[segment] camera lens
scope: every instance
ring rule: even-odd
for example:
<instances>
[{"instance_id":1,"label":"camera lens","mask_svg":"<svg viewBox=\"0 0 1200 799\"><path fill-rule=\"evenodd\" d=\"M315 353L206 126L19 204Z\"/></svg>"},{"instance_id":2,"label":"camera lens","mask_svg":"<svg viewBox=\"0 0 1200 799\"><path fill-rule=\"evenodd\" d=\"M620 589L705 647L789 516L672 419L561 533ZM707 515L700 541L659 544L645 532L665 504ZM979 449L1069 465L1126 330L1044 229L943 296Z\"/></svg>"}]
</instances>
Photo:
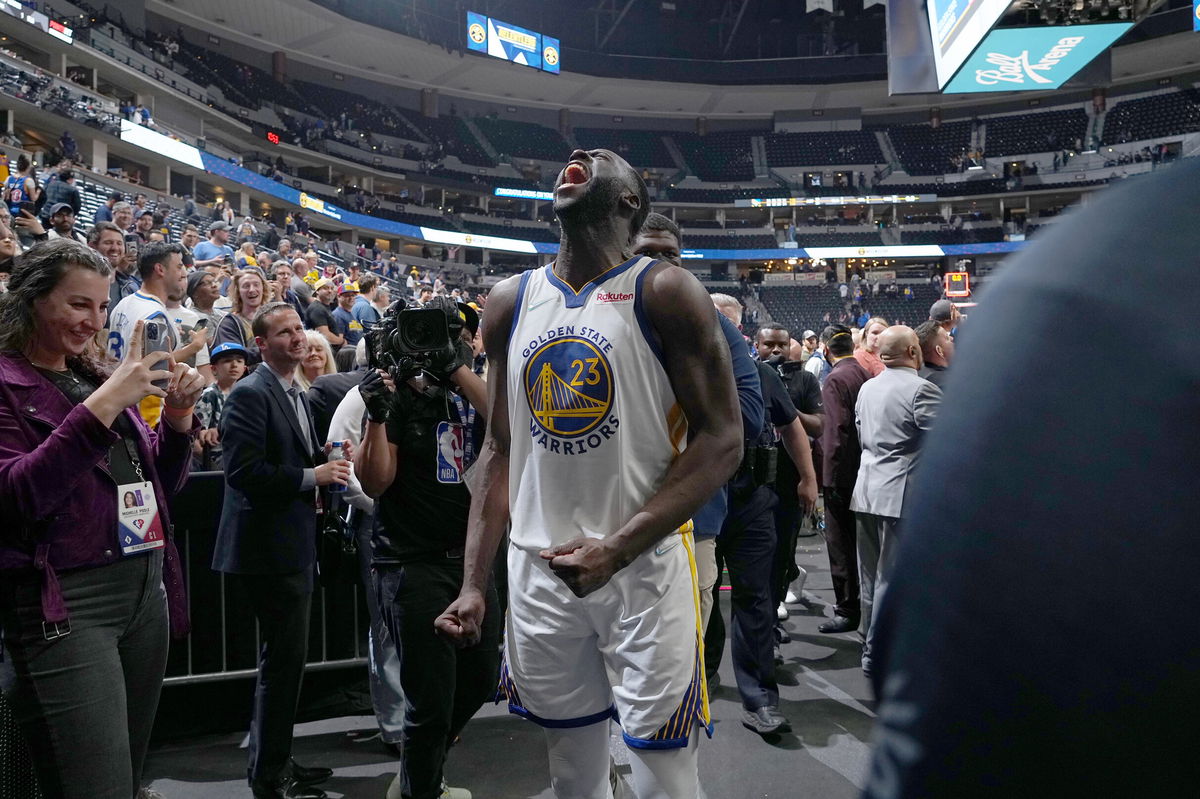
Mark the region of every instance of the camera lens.
<instances>
[{"instance_id":1,"label":"camera lens","mask_svg":"<svg viewBox=\"0 0 1200 799\"><path fill-rule=\"evenodd\" d=\"M439 310L426 310L410 311L400 316L397 332L404 350L411 352L430 352L442 349L450 339L446 315Z\"/></svg>"}]
</instances>

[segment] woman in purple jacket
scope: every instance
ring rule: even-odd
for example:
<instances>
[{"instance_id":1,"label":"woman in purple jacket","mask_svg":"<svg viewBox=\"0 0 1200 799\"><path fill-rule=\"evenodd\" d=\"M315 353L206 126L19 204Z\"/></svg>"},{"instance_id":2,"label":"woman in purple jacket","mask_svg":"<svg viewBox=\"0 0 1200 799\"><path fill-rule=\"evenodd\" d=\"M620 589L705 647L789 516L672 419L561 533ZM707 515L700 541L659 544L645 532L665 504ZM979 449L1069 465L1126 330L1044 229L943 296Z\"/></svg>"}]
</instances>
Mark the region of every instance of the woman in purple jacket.
<instances>
[{"instance_id":1,"label":"woman in purple jacket","mask_svg":"<svg viewBox=\"0 0 1200 799\"><path fill-rule=\"evenodd\" d=\"M0 576L0 622L18 679L9 699L31 748L43 792L48 796L129 799L139 793L141 772L164 675L170 627L176 635L188 632L183 580L168 516L168 500L186 479L191 440L196 432L191 409L202 388L202 377L186 365L172 363L170 371L153 369L161 353L142 356L140 321L127 358L117 365L99 362L95 336L105 325L111 267L100 255L68 239L39 243L19 260L0 304ZM147 395L166 398L162 420L154 431L146 427L135 408Z\"/></svg>"}]
</instances>

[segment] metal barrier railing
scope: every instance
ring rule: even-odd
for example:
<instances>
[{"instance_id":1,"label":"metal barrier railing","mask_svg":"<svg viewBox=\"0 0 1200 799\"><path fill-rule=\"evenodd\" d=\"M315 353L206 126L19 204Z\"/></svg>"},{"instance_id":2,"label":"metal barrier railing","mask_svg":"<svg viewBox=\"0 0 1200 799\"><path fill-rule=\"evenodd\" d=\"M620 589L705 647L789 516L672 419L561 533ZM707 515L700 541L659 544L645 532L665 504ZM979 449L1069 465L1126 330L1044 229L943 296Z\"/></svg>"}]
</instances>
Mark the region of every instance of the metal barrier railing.
<instances>
[{"instance_id":1,"label":"metal barrier railing","mask_svg":"<svg viewBox=\"0 0 1200 799\"><path fill-rule=\"evenodd\" d=\"M179 550L187 584L192 631L185 640L171 642L165 682L169 685L216 681L253 676L257 670L260 641L258 624L236 582L229 581L210 567L224 489L224 477L222 472L195 472L171 505L176 544ZM313 596L307 669L316 670L366 664L368 617L363 586L356 583L325 588L318 585Z\"/></svg>"}]
</instances>

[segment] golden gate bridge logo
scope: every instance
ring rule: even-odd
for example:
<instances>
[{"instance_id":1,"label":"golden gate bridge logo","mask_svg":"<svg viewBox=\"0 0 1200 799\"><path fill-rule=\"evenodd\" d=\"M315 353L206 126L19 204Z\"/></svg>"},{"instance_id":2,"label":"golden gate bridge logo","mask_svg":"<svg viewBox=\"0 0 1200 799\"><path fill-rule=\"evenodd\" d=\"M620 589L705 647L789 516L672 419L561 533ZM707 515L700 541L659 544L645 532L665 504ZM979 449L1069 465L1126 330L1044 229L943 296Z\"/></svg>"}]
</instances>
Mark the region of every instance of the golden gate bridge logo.
<instances>
[{"instance_id":1,"label":"golden gate bridge logo","mask_svg":"<svg viewBox=\"0 0 1200 799\"><path fill-rule=\"evenodd\" d=\"M527 400L533 420L544 432L561 437L576 437L590 432L609 416L613 402L613 386L611 370L607 359L595 344L580 337L567 337L548 341L532 353L525 366L524 379Z\"/></svg>"}]
</instances>

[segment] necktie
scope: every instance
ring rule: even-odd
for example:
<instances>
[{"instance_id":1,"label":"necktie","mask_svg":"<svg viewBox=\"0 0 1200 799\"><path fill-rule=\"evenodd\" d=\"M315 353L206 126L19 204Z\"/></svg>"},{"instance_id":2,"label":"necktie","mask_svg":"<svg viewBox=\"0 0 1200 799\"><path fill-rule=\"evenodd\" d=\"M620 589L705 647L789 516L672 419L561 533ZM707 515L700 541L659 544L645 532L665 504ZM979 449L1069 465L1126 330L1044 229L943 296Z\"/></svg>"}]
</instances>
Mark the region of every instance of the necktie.
<instances>
[{"instance_id":1,"label":"necktie","mask_svg":"<svg viewBox=\"0 0 1200 799\"><path fill-rule=\"evenodd\" d=\"M299 390L295 385L286 390L290 398L300 426L307 448L311 449L312 445L312 437L310 421L308 415L307 409L304 403Z\"/></svg>"}]
</instances>

